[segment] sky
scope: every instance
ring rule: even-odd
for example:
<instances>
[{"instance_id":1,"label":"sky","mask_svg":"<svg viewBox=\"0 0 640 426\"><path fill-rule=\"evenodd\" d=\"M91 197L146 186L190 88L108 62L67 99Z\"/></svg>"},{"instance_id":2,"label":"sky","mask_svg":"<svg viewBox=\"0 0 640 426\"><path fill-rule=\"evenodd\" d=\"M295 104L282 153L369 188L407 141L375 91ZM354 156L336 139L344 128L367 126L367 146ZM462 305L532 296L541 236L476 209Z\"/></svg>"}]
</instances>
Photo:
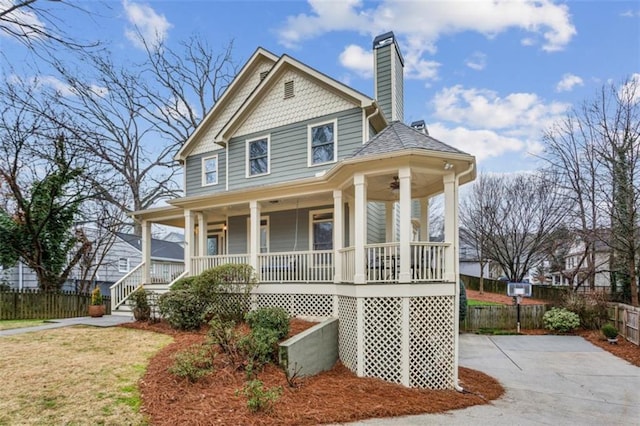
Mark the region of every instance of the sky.
<instances>
[{"instance_id":1,"label":"sky","mask_svg":"<svg viewBox=\"0 0 640 426\"><path fill-rule=\"evenodd\" d=\"M388 30L395 33L405 60L405 123L424 119L431 135L443 142L476 156L480 171L513 172L536 168L543 149L543 132L585 101L592 100L603 85L622 82L626 78L640 78L640 1L515 1L456 0L430 1L383 0L374 2L355 0L228 1L114 0L77 2L79 10L57 2L47 2L46 7L68 34L83 40L101 39L116 58L128 59L143 58L140 34L151 44L160 39L173 47L193 34L200 34L215 48L220 49L233 39L233 59L241 66L259 46L279 55L287 54L356 89L373 97L372 60L372 39ZM20 64L26 56L23 46L0 33L0 51L12 64ZM13 0L0 0L1 5Z\"/></svg>"}]
</instances>

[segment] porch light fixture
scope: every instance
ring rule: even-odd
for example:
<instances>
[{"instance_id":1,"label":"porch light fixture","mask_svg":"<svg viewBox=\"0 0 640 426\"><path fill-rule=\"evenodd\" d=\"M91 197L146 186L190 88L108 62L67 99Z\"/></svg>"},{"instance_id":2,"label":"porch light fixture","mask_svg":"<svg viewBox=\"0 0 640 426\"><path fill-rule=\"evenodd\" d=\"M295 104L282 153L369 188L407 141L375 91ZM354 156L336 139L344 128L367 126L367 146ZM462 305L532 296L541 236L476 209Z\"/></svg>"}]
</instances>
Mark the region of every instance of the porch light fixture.
<instances>
[{"instance_id":1,"label":"porch light fixture","mask_svg":"<svg viewBox=\"0 0 640 426\"><path fill-rule=\"evenodd\" d=\"M446 161L444 163L444 170L451 170L453 168L453 164L450 163Z\"/></svg>"},{"instance_id":2,"label":"porch light fixture","mask_svg":"<svg viewBox=\"0 0 640 426\"><path fill-rule=\"evenodd\" d=\"M400 182L399 184L398 176L394 176L392 181L389 186L390 186L390 189L393 195L397 196L399 192Z\"/></svg>"}]
</instances>

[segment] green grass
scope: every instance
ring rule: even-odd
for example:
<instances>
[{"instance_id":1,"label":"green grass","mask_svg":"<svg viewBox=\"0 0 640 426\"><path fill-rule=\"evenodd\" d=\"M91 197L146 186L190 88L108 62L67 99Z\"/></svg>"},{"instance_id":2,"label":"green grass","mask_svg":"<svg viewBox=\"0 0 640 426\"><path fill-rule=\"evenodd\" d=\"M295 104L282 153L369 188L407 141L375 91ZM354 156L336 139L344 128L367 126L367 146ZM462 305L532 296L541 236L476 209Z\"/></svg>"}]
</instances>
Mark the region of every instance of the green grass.
<instances>
[{"instance_id":1,"label":"green grass","mask_svg":"<svg viewBox=\"0 0 640 426\"><path fill-rule=\"evenodd\" d=\"M472 299L468 299L467 302L468 306L497 306L502 305L502 304L494 302L481 301Z\"/></svg>"},{"instance_id":2,"label":"green grass","mask_svg":"<svg viewBox=\"0 0 640 426\"><path fill-rule=\"evenodd\" d=\"M0 330L4 330L20 328L30 327L42 325L44 324L44 320L39 320L0 320Z\"/></svg>"}]
</instances>

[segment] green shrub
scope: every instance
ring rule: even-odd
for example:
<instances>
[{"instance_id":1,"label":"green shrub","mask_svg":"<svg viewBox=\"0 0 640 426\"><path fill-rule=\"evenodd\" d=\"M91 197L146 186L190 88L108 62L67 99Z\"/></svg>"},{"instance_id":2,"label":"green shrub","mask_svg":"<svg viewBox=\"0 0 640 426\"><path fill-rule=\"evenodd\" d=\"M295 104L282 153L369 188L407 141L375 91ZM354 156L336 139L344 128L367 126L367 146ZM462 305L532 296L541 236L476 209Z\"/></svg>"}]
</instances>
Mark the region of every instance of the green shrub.
<instances>
[{"instance_id":1,"label":"green shrub","mask_svg":"<svg viewBox=\"0 0 640 426\"><path fill-rule=\"evenodd\" d=\"M178 280L171 286L171 290L188 290L192 288L195 281L197 277L195 276L191 276L187 277L184 277Z\"/></svg>"},{"instance_id":2,"label":"green shrub","mask_svg":"<svg viewBox=\"0 0 640 426\"><path fill-rule=\"evenodd\" d=\"M232 320L240 323L250 308L250 292L256 285L256 279L252 266L245 264L225 264L202 272L195 280L193 284L193 290L198 293L199 297L208 302L205 316L213 317L215 314L224 320Z\"/></svg>"},{"instance_id":3,"label":"green shrub","mask_svg":"<svg viewBox=\"0 0 640 426\"><path fill-rule=\"evenodd\" d=\"M604 336L608 339L614 339L616 338L618 334L618 330L617 329L614 325L610 323L607 323L602 326L601 331Z\"/></svg>"},{"instance_id":4,"label":"green shrub","mask_svg":"<svg viewBox=\"0 0 640 426\"><path fill-rule=\"evenodd\" d=\"M160 312L161 314L173 328L184 330L192 330L200 328L204 321L203 315L206 307L206 302L200 299L197 294L190 290L172 290L161 295L158 301Z\"/></svg>"},{"instance_id":5,"label":"green shrub","mask_svg":"<svg viewBox=\"0 0 640 426\"><path fill-rule=\"evenodd\" d=\"M247 364L253 368L262 366L274 360L277 349L278 338L278 334L276 330L264 328L257 328L252 330L249 334L240 338L238 345L242 352L246 360Z\"/></svg>"},{"instance_id":6,"label":"green shrub","mask_svg":"<svg viewBox=\"0 0 640 426\"><path fill-rule=\"evenodd\" d=\"M230 356L233 360L237 359L239 353L238 340L242 337L236 330L236 324L232 321L223 321L218 317L214 317L209 323L210 328L208 332L209 341L213 344L219 345L222 351Z\"/></svg>"},{"instance_id":7,"label":"green shrub","mask_svg":"<svg viewBox=\"0 0 640 426\"><path fill-rule=\"evenodd\" d=\"M242 390L237 390L236 395L241 394L247 397L247 406L251 412L268 411L272 408L274 402L279 399L279 398L282 393L282 387L265 388L263 382L259 380L251 380L245 384Z\"/></svg>"},{"instance_id":8,"label":"green shrub","mask_svg":"<svg viewBox=\"0 0 640 426\"><path fill-rule=\"evenodd\" d=\"M568 310L577 314L580 319L581 326L587 329L597 330L601 328L604 323L608 320L608 307L606 295L600 293L588 294L577 294L574 292L569 292L563 297L562 306Z\"/></svg>"},{"instance_id":9,"label":"green shrub","mask_svg":"<svg viewBox=\"0 0 640 426\"><path fill-rule=\"evenodd\" d=\"M289 332L289 314L285 309L278 307L266 307L250 312L245 315L245 318L249 326L253 329L263 328L276 331L278 340L287 336Z\"/></svg>"},{"instance_id":10,"label":"green shrub","mask_svg":"<svg viewBox=\"0 0 640 426\"><path fill-rule=\"evenodd\" d=\"M546 329L562 332L569 332L580 326L580 317L575 313L563 308L553 308L546 312L543 317L543 321Z\"/></svg>"},{"instance_id":11,"label":"green shrub","mask_svg":"<svg viewBox=\"0 0 640 426\"><path fill-rule=\"evenodd\" d=\"M192 384L200 378L212 371L215 354L209 345L198 344L200 345L194 345L186 349L175 354L173 365L169 368L169 372L179 377L187 378Z\"/></svg>"},{"instance_id":12,"label":"green shrub","mask_svg":"<svg viewBox=\"0 0 640 426\"><path fill-rule=\"evenodd\" d=\"M467 307L468 303L467 300L466 289L464 284L461 279L459 283L460 288L459 311L459 321L464 321L466 317L467 311Z\"/></svg>"}]
</instances>

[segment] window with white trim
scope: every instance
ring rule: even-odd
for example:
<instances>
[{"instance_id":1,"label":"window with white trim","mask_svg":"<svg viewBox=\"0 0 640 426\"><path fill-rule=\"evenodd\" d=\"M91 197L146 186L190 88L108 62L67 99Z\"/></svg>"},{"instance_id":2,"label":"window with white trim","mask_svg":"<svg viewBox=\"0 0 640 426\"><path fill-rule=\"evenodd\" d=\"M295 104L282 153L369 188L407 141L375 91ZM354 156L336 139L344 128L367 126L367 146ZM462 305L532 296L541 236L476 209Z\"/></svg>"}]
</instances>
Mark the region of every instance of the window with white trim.
<instances>
[{"instance_id":1,"label":"window with white trim","mask_svg":"<svg viewBox=\"0 0 640 426\"><path fill-rule=\"evenodd\" d=\"M202 185L204 186L218 184L218 155L202 158Z\"/></svg>"},{"instance_id":2,"label":"window with white trim","mask_svg":"<svg viewBox=\"0 0 640 426\"><path fill-rule=\"evenodd\" d=\"M260 222L260 253L269 253L269 220L268 216L262 216ZM251 244L250 239L251 232L250 223L250 218L247 218L247 252Z\"/></svg>"},{"instance_id":3,"label":"window with white trim","mask_svg":"<svg viewBox=\"0 0 640 426\"><path fill-rule=\"evenodd\" d=\"M118 263L118 271L121 272L128 272L129 270L129 259L127 258L119 258Z\"/></svg>"},{"instance_id":4,"label":"window with white trim","mask_svg":"<svg viewBox=\"0 0 640 426\"><path fill-rule=\"evenodd\" d=\"M331 210L310 211L310 234L311 250L333 250L333 211Z\"/></svg>"},{"instance_id":5,"label":"window with white trim","mask_svg":"<svg viewBox=\"0 0 640 426\"><path fill-rule=\"evenodd\" d=\"M267 174L270 172L270 139L269 136L251 140L247 140L246 150L247 166L246 164L247 177L257 176Z\"/></svg>"},{"instance_id":6,"label":"window with white trim","mask_svg":"<svg viewBox=\"0 0 640 426\"><path fill-rule=\"evenodd\" d=\"M335 162L337 157L337 146L336 142L337 138L336 131L337 123L336 119L328 122L311 125L308 126L308 133L309 157L308 162L310 166L328 163Z\"/></svg>"}]
</instances>

